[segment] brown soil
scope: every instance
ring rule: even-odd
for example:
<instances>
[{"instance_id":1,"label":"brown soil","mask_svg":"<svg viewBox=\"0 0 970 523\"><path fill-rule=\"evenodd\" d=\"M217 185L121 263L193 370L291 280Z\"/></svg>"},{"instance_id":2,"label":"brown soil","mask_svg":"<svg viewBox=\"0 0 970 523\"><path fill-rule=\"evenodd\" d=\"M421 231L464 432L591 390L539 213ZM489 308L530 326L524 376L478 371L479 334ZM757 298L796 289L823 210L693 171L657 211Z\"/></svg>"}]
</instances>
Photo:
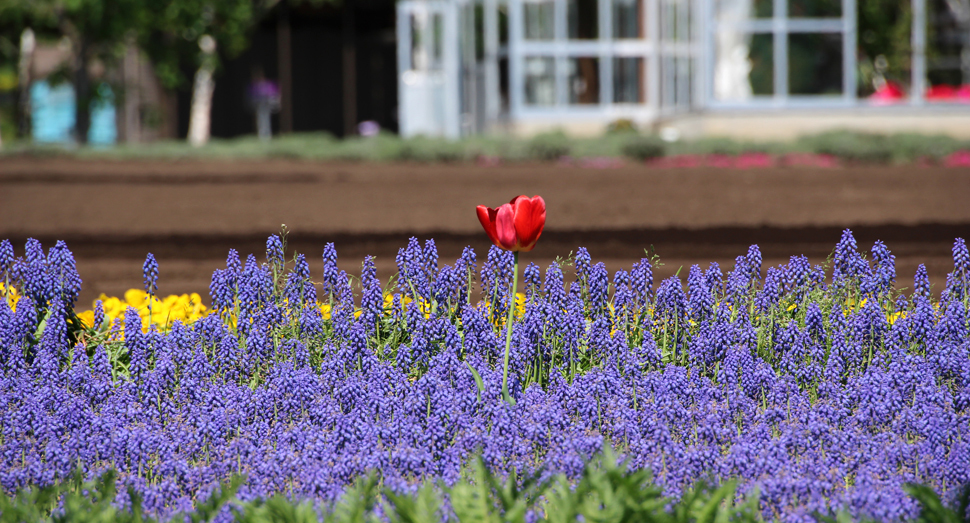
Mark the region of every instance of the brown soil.
<instances>
[{"instance_id":1,"label":"brown soil","mask_svg":"<svg viewBox=\"0 0 970 523\"><path fill-rule=\"evenodd\" d=\"M46 244L65 238L76 256L84 285L81 302L84 307L102 292L117 295L141 284L141 265L147 252L155 253L161 266L160 291L167 294L197 291L206 296L212 270L223 266L228 249L263 255L266 236L288 225L291 247L306 254L316 275L323 269L320 257L325 242L335 241L343 268L354 274L365 254L377 255L379 274L385 280L394 270L394 256L411 235L435 239L443 263L452 263L466 244L474 247L482 260L489 245L473 212L477 204L497 206L517 194L542 194L548 205L548 226L536 249L521 258L545 266L553 259L585 245L595 261L604 261L611 270L630 267L652 245L665 264L656 271L657 281L695 263L719 262L726 272L751 243L759 244L768 266L785 262L792 255L804 254L817 263L826 259L846 226L852 228L863 250L881 238L896 255L900 286L908 286L918 264L925 263L937 290L953 266L950 252L954 237L970 235L970 170L911 166L856 166L830 169L786 168L744 170L696 168L662 169L630 164L620 168L600 170L551 164L527 164L492 167L458 164L345 164L286 161L211 161L127 162L5 157L0 162L0 237L14 240L19 255L26 237L39 238Z\"/></svg>"}]
</instances>

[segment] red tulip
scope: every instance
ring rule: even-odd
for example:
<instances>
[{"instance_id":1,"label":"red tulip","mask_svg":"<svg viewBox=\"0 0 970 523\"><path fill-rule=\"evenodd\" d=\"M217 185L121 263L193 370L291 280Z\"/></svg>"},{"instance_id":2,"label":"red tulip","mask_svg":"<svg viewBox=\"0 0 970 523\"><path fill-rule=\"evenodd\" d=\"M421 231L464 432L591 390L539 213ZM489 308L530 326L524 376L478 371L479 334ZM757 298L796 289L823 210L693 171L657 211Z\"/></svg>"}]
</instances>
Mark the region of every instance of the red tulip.
<instances>
[{"instance_id":1,"label":"red tulip","mask_svg":"<svg viewBox=\"0 0 970 523\"><path fill-rule=\"evenodd\" d=\"M512 199L510 203L504 204L496 209L491 208L481 205L477 206L477 215L486 232L495 245L503 249L515 252L522 251L531 251L534 247L542 232L545 223L546 213L545 202L541 196L528 197L521 195Z\"/></svg>"}]
</instances>

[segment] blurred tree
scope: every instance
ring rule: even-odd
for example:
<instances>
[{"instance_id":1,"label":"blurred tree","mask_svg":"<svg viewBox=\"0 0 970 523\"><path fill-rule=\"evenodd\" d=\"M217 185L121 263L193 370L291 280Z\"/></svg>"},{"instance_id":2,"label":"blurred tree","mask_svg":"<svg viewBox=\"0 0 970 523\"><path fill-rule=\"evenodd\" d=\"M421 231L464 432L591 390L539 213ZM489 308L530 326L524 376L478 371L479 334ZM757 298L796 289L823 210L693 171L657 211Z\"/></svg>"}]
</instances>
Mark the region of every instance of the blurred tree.
<instances>
[{"instance_id":1,"label":"blurred tree","mask_svg":"<svg viewBox=\"0 0 970 523\"><path fill-rule=\"evenodd\" d=\"M184 65L192 64L196 70L193 86L192 107L190 112L189 139L196 146L208 141L212 94L214 89L213 73L218 65L218 54L228 57L235 56L247 47L250 30L259 16L275 2L271 0L142 0L146 14L139 32L139 45L148 55L163 86L169 89L176 88L184 82L181 72Z\"/></svg>"},{"instance_id":2,"label":"blurred tree","mask_svg":"<svg viewBox=\"0 0 970 523\"><path fill-rule=\"evenodd\" d=\"M318 5L341 0L143 0L147 14L140 32L139 45L148 54L163 85L171 90L185 82L181 72L186 64L192 64L196 69L193 85L192 107L190 111L189 141L199 146L207 141L214 83L213 74L218 66L220 57L229 58L235 57L249 45L249 36L254 25L276 7L278 18L278 44L281 93L284 105L283 120L291 115L289 92L289 6L304 4Z\"/></svg>"},{"instance_id":3,"label":"blurred tree","mask_svg":"<svg viewBox=\"0 0 970 523\"><path fill-rule=\"evenodd\" d=\"M145 12L141 0L6 0L0 4L0 27L30 28L43 34L58 35L69 38L72 57L71 68L76 99L75 139L80 143L86 143L90 120L89 110L93 100L97 95L91 84L90 65L96 60L109 67L117 58L120 44L133 29L142 25Z\"/></svg>"},{"instance_id":4,"label":"blurred tree","mask_svg":"<svg viewBox=\"0 0 970 523\"><path fill-rule=\"evenodd\" d=\"M49 3L35 3L30 0L7 0L0 3L0 67L14 68L17 75L17 84L16 102L12 112L17 134L22 137L30 136L29 88L30 60L38 37L60 37L56 27L56 19Z\"/></svg>"}]
</instances>

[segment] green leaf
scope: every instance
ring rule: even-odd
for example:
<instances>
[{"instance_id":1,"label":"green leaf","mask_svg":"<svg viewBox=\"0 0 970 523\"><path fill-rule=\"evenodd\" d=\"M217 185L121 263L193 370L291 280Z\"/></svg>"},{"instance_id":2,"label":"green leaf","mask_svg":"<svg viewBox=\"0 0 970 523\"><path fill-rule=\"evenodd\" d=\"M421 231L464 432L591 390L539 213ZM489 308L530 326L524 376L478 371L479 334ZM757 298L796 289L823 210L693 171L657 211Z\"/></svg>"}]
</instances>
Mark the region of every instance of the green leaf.
<instances>
[{"instance_id":1,"label":"green leaf","mask_svg":"<svg viewBox=\"0 0 970 523\"><path fill-rule=\"evenodd\" d=\"M464 362L472 374L476 384L478 391L477 396L480 403L482 400L482 394L485 390L484 383L480 375L477 370L472 367L467 361Z\"/></svg>"}]
</instances>

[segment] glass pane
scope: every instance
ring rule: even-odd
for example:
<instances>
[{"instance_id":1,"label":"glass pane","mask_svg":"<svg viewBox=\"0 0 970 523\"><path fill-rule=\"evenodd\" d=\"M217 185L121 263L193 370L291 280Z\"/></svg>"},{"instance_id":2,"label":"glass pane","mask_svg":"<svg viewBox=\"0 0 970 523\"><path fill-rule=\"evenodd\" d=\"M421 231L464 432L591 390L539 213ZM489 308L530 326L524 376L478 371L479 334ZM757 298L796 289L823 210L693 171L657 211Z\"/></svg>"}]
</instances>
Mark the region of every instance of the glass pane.
<instances>
[{"instance_id":1,"label":"glass pane","mask_svg":"<svg viewBox=\"0 0 970 523\"><path fill-rule=\"evenodd\" d=\"M524 83L525 93L525 103L529 105L551 106L555 104L555 90L554 59L550 57L526 57L524 61L525 71L525 79Z\"/></svg>"},{"instance_id":2,"label":"glass pane","mask_svg":"<svg viewBox=\"0 0 970 523\"><path fill-rule=\"evenodd\" d=\"M680 57L676 61L676 105L681 106L685 106L690 104L692 99L692 89L690 72L693 65L689 58Z\"/></svg>"},{"instance_id":3,"label":"glass pane","mask_svg":"<svg viewBox=\"0 0 970 523\"><path fill-rule=\"evenodd\" d=\"M644 37L643 18L643 0L613 0L612 11L613 39L632 39Z\"/></svg>"},{"instance_id":4,"label":"glass pane","mask_svg":"<svg viewBox=\"0 0 970 523\"><path fill-rule=\"evenodd\" d=\"M842 35L838 33L807 33L805 34L788 34L788 49L789 68L788 81L790 94L805 95L833 95L843 93L843 78Z\"/></svg>"},{"instance_id":5,"label":"glass pane","mask_svg":"<svg viewBox=\"0 0 970 523\"><path fill-rule=\"evenodd\" d=\"M791 18L808 17L841 17L842 13L841 0L788 0L788 15ZM879 4L885 5L885 2L879 2Z\"/></svg>"},{"instance_id":6,"label":"glass pane","mask_svg":"<svg viewBox=\"0 0 970 523\"><path fill-rule=\"evenodd\" d=\"M676 88L675 61L674 57L668 56L664 56L661 65L661 74L660 97L661 105L667 107L675 105Z\"/></svg>"},{"instance_id":7,"label":"glass pane","mask_svg":"<svg viewBox=\"0 0 970 523\"><path fill-rule=\"evenodd\" d=\"M613 58L613 97L614 103L645 103L644 81L644 58L632 57Z\"/></svg>"},{"instance_id":8,"label":"glass pane","mask_svg":"<svg viewBox=\"0 0 970 523\"><path fill-rule=\"evenodd\" d=\"M686 42L690 39L691 25L691 17L690 4L686 2L682 2L677 5L677 29L675 37L675 40Z\"/></svg>"},{"instance_id":9,"label":"glass pane","mask_svg":"<svg viewBox=\"0 0 970 523\"><path fill-rule=\"evenodd\" d=\"M736 31L719 31L716 36L717 47L714 80L714 98L721 101L744 101L756 95L770 95L774 93L773 38L772 34L753 34Z\"/></svg>"},{"instance_id":10,"label":"glass pane","mask_svg":"<svg viewBox=\"0 0 970 523\"><path fill-rule=\"evenodd\" d=\"M567 5L568 23L568 37L571 39L594 39L598 38L598 0L569 0Z\"/></svg>"},{"instance_id":11,"label":"glass pane","mask_svg":"<svg viewBox=\"0 0 970 523\"><path fill-rule=\"evenodd\" d=\"M554 2L526 2L524 6L525 39L532 40L552 40L554 37Z\"/></svg>"},{"instance_id":12,"label":"glass pane","mask_svg":"<svg viewBox=\"0 0 970 523\"><path fill-rule=\"evenodd\" d=\"M726 22L733 22L746 20L752 18L769 18L773 16L773 0L729 0L716 0L715 9L719 21Z\"/></svg>"},{"instance_id":13,"label":"glass pane","mask_svg":"<svg viewBox=\"0 0 970 523\"><path fill-rule=\"evenodd\" d=\"M569 104L596 104L600 103L599 86L599 59L592 57L568 58Z\"/></svg>"},{"instance_id":14,"label":"glass pane","mask_svg":"<svg viewBox=\"0 0 970 523\"><path fill-rule=\"evenodd\" d=\"M857 93L859 97L868 98L873 96L872 101L883 103L903 102L911 82L911 31L912 21L909 3L859 2L858 7L858 74ZM928 35L928 54L933 55L931 43L935 34L931 31ZM928 9L932 2L927 5Z\"/></svg>"},{"instance_id":15,"label":"glass pane","mask_svg":"<svg viewBox=\"0 0 970 523\"><path fill-rule=\"evenodd\" d=\"M432 51L432 64L431 66L434 70L440 68L442 58L443 40L443 17L439 12L432 15L432 28L433 32Z\"/></svg>"},{"instance_id":16,"label":"glass pane","mask_svg":"<svg viewBox=\"0 0 970 523\"><path fill-rule=\"evenodd\" d=\"M677 14L676 5L669 0L660 0L660 40L671 40L676 38L677 22Z\"/></svg>"},{"instance_id":17,"label":"glass pane","mask_svg":"<svg viewBox=\"0 0 970 523\"><path fill-rule=\"evenodd\" d=\"M429 58L423 42L426 37L425 24L426 18L413 14L410 16L411 34L411 68L415 70L427 70L429 63Z\"/></svg>"},{"instance_id":18,"label":"glass pane","mask_svg":"<svg viewBox=\"0 0 970 523\"><path fill-rule=\"evenodd\" d=\"M754 0L754 18L769 18L773 17L773 0Z\"/></svg>"},{"instance_id":19,"label":"glass pane","mask_svg":"<svg viewBox=\"0 0 970 523\"><path fill-rule=\"evenodd\" d=\"M925 98L931 101L946 102L960 101L964 103L970 100L970 5L964 2L932 0L927 3L927 72L927 80Z\"/></svg>"},{"instance_id":20,"label":"glass pane","mask_svg":"<svg viewBox=\"0 0 970 523\"><path fill-rule=\"evenodd\" d=\"M749 53L750 71L748 76L753 95L771 95L775 93L774 83L773 34L755 34L750 36Z\"/></svg>"},{"instance_id":21,"label":"glass pane","mask_svg":"<svg viewBox=\"0 0 970 523\"><path fill-rule=\"evenodd\" d=\"M678 2L674 0L662 0L660 3L660 40L688 41L690 37L691 15L688 2Z\"/></svg>"},{"instance_id":22,"label":"glass pane","mask_svg":"<svg viewBox=\"0 0 970 523\"><path fill-rule=\"evenodd\" d=\"M471 8L468 12L473 21L474 33L475 59L481 61L484 57L485 38L484 19L484 6L481 4L472 4Z\"/></svg>"}]
</instances>

